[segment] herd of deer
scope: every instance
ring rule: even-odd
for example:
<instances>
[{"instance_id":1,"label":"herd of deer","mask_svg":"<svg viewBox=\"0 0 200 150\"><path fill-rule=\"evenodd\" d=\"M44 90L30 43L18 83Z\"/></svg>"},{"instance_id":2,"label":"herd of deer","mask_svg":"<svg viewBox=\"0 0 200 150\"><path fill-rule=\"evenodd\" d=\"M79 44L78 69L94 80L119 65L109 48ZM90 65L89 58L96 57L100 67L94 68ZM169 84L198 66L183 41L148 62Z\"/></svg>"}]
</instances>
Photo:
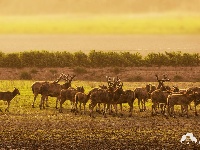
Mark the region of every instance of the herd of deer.
<instances>
[{"instance_id":1,"label":"herd of deer","mask_svg":"<svg viewBox=\"0 0 200 150\"><path fill-rule=\"evenodd\" d=\"M161 109L161 113L167 116L174 116L174 105L180 105L181 107L182 115L186 114L188 118L188 107L189 105L191 110L191 102L194 102L195 111L195 115L199 115L197 113L196 107L200 102L200 87L193 87L186 89L181 90L173 86L171 89L169 86L165 86L163 82L170 81L165 74L162 79L158 79L158 77L156 74L156 78L159 83L157 87L148 83L145 87L138 87L133 90L123 90L123 84L119 77L113 78L106 76L108 86L103 85L92 89L88 94L84 93L84 88L83 86L75 88L71 87L71 83L75 76L76 75L66 75L62 73L56 81L50 82L44 81L40 81L33 83L31 87L34 95L34 99L32 105L33 109L35 106L35 101L38 94L41 94L40 109L44 109L46 103L46 107L49 107L48 102L48 97L56 97L56 108L58 108L58 103L60 103L59 112L62 112L62 105L66 100L70 100L72 108L70 109L75 113L79 112L77 107L79 102L79 108L81 113L81 106L83 103L85 114L85 108L86 104L89 100L91 101L89 105L90 116L94 118L94 109L96 106L96 111L100 112L100 105L103 104L103 108L102 113L106 117L107 113L112 113L112 107L114 107L115 113L116 115L118 112L117 106L119 103L121 112L122 112L122 104L127 102L130 108L129 112L129 116L132 116L133 110L133 103L135 99L137 99L140 112L147 110L145 104L148 99L151 99L152 103L152 115L158 114L158 109ZM10 101L18 94L20 94L18 89L15 88L13 92L0 92L0 99L8 102L8 106L5 111L9 111ZM62 85L58 83L61 79L66 82Z\"/></svg>"}]
</instances>

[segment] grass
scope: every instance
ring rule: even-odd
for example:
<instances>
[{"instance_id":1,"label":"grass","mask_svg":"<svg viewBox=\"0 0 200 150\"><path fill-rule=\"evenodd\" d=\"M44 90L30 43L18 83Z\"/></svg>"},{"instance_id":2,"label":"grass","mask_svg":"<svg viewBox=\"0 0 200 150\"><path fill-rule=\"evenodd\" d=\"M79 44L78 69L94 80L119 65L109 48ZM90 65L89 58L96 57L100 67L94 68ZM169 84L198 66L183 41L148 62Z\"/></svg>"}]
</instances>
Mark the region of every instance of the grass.
<instances>
[{"instance_id":1,"label":"grass","mask_svg":"<svg viewBox=\"0 0 200 150\"><path fill-rule=\"evenodd\" d=\"M124 116L118 117L114 117L108 114L108 118L103 118L101 114L95 113L96 118L90 118L88 114L88 103L87 106L87 114L85 115L78 114L76 116L70 112L70 102L65 102L63 106L63 113L59 113L55 108L55 98L49 98L49 103L50 107L44 110L40 110L38 106L39 104L40 96L39 95L36 101L36 108L32 108L31 105L33 99L33 95L30 86L35 81L25 80L0 80L0 91L12 91L14 87L19 88L21 95L16 96L11 102L10 112L3 112L7 106L4 102L0 101L0 107L3 111L0 114L0 147L6 149L84 149L175 149L173 148L183 149L189 147L193 149L195 148L199 148L200 145L192 146L181 144L180 141L181 137L188 132L192 132L199 142L200 138L199 132L200 128L200 118L194 116L193 111L190 111L190 118L183 117L171 118L167 119L161 115L151 117L151 101L149 100L147 104L147 112L139 112L137 105L137 99L134 103L134 111L132 117L128 117L128 110L129 108L127 104L123 104ZM72 87L83 85L87 93L94 87L104 83L85 81L72 81ZM132 89L139 86L144 86L146 82L124 82L124 89ZM200 86L200 82L193 83L179 82L175 84L181 88L185 88L191 86ZM180 107L175 107L176 112L180 112ZM175 83L167 83L171 86Z\"/></svg>"},{"instance_id":2,"label":"grass","mask_svg":"<svg viewBox=\"0 0 200 150\"><path fill-rule=\"evenodd\" d=\"M0 19L1 28L0 29L0 34L200 34L200 24L199 15L193 14L195 15L187 15L185 14L181 15L171 14L153 15L155 14L139 15L128 14L124 15L107 15L91 15L87 16L83 15L69 15L47 16L1 16Z\"/></svg>"}]
</instances>

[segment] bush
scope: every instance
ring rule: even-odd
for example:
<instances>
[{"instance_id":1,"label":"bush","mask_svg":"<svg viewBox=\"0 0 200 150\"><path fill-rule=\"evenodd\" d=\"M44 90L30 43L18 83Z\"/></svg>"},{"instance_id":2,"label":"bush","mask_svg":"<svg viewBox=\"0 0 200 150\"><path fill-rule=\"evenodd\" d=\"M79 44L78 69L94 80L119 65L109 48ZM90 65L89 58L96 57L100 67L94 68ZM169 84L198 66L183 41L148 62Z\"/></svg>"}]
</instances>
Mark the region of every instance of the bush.
<instances>
[{"instance_id":1,"label":"bush","mask_svg":"<svg viewBox=\"0 0 200 150\"><path fill-rule=\"evenodd\" d=\"M139 82L143 81L143 77L142 77L138 75L137 76L131 77L126 80L129 82Z\"/></svg>"},{"instance_id":2,"label":"bush","mask_svg":"<svg viewBox=\"0 0 200 150\"><path fill-rule=\"evenodd\" d=\"M75 69L73 70L75 74L83 74L87 73L87 70L83 67L75 67L77 68L73 68Z\"/></svg>"},{"instance_id":3,"label":"bush","mask_svg":"<svg viewBox=\"0 0 200 150\"><path fill-rule=\"evenodd\" d=\"M30 73L33 74L37 74L38 72L38 70L37 70L33 68L33 69L30 70Z\"/></svg>"},{"instance_id":4,"label":"bush","mask_svg":"<svg viewBox=\"0 0 200 150\"><path fill-rule=\"evenodd\" d=\"M114 72L112 73L119 74L121 71L121 69L117 67L115 67L112 71Z\"/></svg>"},{"instance_id":5,"label":"bush","mask_svg":"<svg viewBox=\"0 0 200 150\"><path fill-rule=\"evenodd\" d=\"M183 77L178 75L175 75L173 79L175 81L182 81L183 79Z\"/></svg>"},{"instance_id":6,"label":"bush","mask_svg":"<svg viewBox=\"0 0 200 150\"><path fill-rule=\"evenodd\" d=\"M49 71L53 74L55 74L59 71L52 69L50 70Z\"/></svg>"},{"instance_id":7,"label":"bush","mask_svg":"<svg viewBox=\"0 0 200 150\"><path fill-rule=\"evenodd\" d=\"M27 72L21 72L20 77L21 80L31 80L32 78L31 74L30 74Z\"/></svg>"}]
</instances>

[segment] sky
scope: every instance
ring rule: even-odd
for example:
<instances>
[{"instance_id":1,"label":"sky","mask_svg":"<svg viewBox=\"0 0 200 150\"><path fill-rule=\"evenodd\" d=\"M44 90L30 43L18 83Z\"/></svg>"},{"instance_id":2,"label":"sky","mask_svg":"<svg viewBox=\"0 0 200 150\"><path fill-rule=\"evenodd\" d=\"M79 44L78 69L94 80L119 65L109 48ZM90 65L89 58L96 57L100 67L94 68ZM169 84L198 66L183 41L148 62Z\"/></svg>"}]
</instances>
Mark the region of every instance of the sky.
<instances>
[{"instance_id":1,"label":"sky","mask_svg":"<svg viewBox=\"0 0 200 150\"><path fill-rule=\"evenodd\" d=\"M82 13L95 14L103 14L101 13L107 14L112 13L110 14L129 13L148 13L155 12L153 13L174 12L199 12L200 4L200 0L0 0L0 14L3 15L47 15L70 14Z\"/></svg>"}]
</instances>

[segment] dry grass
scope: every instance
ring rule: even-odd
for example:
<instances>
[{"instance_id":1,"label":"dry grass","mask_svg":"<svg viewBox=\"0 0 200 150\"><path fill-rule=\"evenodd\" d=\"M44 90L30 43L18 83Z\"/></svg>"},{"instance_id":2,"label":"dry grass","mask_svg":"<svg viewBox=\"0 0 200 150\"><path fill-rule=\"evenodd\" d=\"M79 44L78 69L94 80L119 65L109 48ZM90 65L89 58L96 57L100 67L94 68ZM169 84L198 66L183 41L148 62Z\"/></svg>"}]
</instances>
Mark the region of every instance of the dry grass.
<instances>
[{"instance_id":1,"label":"dry grass","mask_svg":"<svg viewBox=\"0 0 200 150\"><path fill-rule=\"evenodd\" d=\"M0 68L1 81L2 80L19 80L21 76L24 72L31 76L32 80L53 80L57 77L58 77L60 73L71 74L76 74L76 76L75 80L96 81L100 81L104 82L105 80L105 76L111 76L115 77L118 76L124 81L129 82L127 81L144 82L157 82L154 74L158 74L161 79L163 75L163 74L167 74L168 76L171 80L171 82L200 82L200 77L199 79L200 74L199 67L133 67L121 68L117 68L117 72L116 72L115 68L83 68L82 72L77 72L77 68L69 68L65 67L66 68L22 68L18 69L6 68Z\"/></svg>"}]
</instances>

